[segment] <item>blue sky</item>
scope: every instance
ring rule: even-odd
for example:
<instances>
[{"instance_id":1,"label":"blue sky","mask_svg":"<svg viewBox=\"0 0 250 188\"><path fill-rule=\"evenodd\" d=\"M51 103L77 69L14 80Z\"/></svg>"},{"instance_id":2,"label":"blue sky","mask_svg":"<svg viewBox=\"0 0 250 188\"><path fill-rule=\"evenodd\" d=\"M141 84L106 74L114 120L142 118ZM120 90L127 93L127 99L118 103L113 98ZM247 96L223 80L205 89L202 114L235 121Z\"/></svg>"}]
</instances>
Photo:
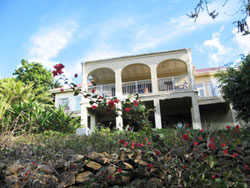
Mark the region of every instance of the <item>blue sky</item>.
<instances>
[{"instance_id":1,"label":"blue sky","mask_svg":"<svg viewBox=\"0 0 250 188\"><path fill-rule=\"evenodd\" d=\"M234 14L239 6L238 0L231 0L223 7L223 0L214 0L210 5L211 9L216 8L220 13L217 19L213 20L207 16L205 12L201 14L196 23L185 15L191 12L195 6L198 0L189 1L185 0L129 0L125 1L119 0L108 0L104 1L98 0L8 0L0 0L0 78L5 77L11 77L13 72L20 64L21 59L25 59L29 61L41 62L47 69L52 69L53 65L60 62L66 66L67 73L70 77L76 72L80 73L81 62L92 60L121 56L163 51L185 48L192 48L193 65L198 68L217 67L233 61L239 60L239 55L249 53L250 47L250 36L243 36L236 34L236 30L232 22L241 16L240 14Z\"/></svg>"}]
</instances>

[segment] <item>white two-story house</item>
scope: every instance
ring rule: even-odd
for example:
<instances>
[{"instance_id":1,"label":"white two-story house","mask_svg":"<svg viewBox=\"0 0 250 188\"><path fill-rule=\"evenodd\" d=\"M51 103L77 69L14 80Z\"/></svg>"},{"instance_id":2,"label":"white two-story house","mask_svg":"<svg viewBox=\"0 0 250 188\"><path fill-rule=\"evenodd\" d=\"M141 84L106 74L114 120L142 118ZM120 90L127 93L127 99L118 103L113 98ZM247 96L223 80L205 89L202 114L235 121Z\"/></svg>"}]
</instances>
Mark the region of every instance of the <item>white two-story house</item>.
<instances>
[{"instance_id":1,"label":"white two-story house","mask_svg":"<svg viewBox=\"0 0 250 188\"><path fill-rule=\"evenodd\" d=\"M221 94L214 76L218 68L200 69L196 70L192 64L191 49L181 49L177 50L121 57L94 61L84 62L82 76L83 80L81 86L83 91L94 89L99 95L106 97L111 97L115 96L120 100L125 99L128 95L139 94L147 107L155 107L155 113L150 117L155 128L163 128L179 123L190 123L194 129L200 129L203 127L223 127L228 124L236 124L235 114L227 103L222 99ZM67 110L77 112L81 116L82 124L92 130L98 124L115 127L121 129L127 125L127 121L118 116L102 114L92 110L87 100L78 96L73 96L72 90L64 88L64 92L60 92L60 89L54 89L50 91L56 94L55 106L65 105Z\"/></svg>"}]
</instances>

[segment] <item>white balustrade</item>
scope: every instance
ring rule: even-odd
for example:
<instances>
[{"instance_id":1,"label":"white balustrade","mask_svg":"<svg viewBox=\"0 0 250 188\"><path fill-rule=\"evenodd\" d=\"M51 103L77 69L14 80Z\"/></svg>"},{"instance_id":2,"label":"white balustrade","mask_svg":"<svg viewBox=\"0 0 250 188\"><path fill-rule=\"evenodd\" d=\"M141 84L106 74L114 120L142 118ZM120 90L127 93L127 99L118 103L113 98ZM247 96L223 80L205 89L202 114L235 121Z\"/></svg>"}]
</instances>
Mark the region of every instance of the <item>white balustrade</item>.
<instances>
[{"instance_id":1,"label":"white balustrade","mask_svg":"<svg viewBox=\"0 0 250 188\"><path fill-rule=\"evenodd\" d=\"M221 95L221 89L219 87L218 83L215 81L211 81L213 82L208 82L196 84L195 87L196 88L198 92L198 96L201 98L210 97L220 97Z\"/></svg>"},{"instance_id":2,"label":"white balustrade","mask_svg":"<svg viewBox=\"0 0 250 188\"><path fill-rule=\"evenodd\" d=\"M152 93L152 84L151 80L141 80L137 81L127 82L122 83L123 96L124 95L139 94L143 94Z\"/></svg>"},{"instance_id":3,"label":"white balustrade","mask_svg":"<svg viewBox=\"0 0 250 188\"><path fill-rule=\"evenodd\" d=\"M95 93L101 96L106 97L111 97L115 96L115 84L105 84L107 85L103 85L89 86L88 88L88 92L90 92L91 94L92 90L95 90Z\"/></svg>"},{"instance_id":4,"label":"white balustrade","mask_svg":"<svg viewBox=\"0 0 250 188\"><path fill-rule=\"evenodd\" d=\"M190 88L189 83L189 81L188 76L177 76L175 77L169 77L159 78L158 81L158 90L161 91L171 91L182 90L189 89Z\"/></svg>"}]
</instances>

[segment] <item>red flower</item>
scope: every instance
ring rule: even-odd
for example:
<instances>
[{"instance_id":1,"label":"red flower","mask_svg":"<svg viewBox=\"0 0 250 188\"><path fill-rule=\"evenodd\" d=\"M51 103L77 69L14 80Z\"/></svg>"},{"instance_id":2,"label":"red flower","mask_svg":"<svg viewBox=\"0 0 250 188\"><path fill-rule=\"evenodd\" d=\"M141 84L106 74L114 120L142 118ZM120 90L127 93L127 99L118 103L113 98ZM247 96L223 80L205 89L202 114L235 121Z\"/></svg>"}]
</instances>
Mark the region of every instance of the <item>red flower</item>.
<instances>
[{"instance_id":1,"label":"red flower","mask_svg":"<svg viewBox=\"0 0 250 188\"><path fill-rule=\"evenodd\" d=\"M186 125L186 127L187 129L190 125L188 122Z\"/></svg>"},{"instance_id":2,"label":"red flower","mask_svg":"<svg viewBox=\"0 0 250 188\"><path fill-rule=\"evenodd\" d=\"M136 144L137 147L141 146L139 145L141 144Z\"/></svg>"},{"instance_id":3,"label":"red flower","mask_svg":"<svg viewBox=\"0 0 250 188\"><path fill-rule=\"evenodd\" d=\"M203 157L206 158L207 156L206 152L205 154L204 152Z\"/></svg>"},{"instance_id":4,"label":"red flower","mask_svg":"<svg viewBox=\"0 0 250 188\"><path fill-rule=\"evenodd\" d=\"M239 154L236 153L232 154L232 158L233 156L234 158L238 156L237 155Z\"/></svg>"},{"instance_id":5,"label":"red flower","mask_svg":"<svg viewBox=\"0 0 250 188\"><path fill-rule=\"evenodd\" d=\"M221 134L218 136L221 138L223 138L223 135Z\"/></svg>"},{"instance_id":6,"label":"red flower","mask_svg":"<svg viewBox=\"0 0 250 188\"><path fill-rule=\"evenodd\" d=\"M235 128L238 129L240 128L238 124L237 124Z\"/></svg>"},{"instance_id":7,"label":"red flower","mask_svg":"<svg viewBox=\"0 0 250 188\"><path fill-rule=\"evenodd\" d=\"M227 146L225 145L227 144L223 143L221 145L223 148Z\"/></svg>"},{"instance_id":8,"label":"red flower","mask_svg":"<svg viewBox=\"0 0 250 188\"><path fill-rule=\"evenodd\" d=\"M140 146L144 146L144 144L142 143L140 143Z\"/></svg>"},{"instance_id":9,"label":"red flower","mask_svg":"<svg viewBox=\"0 0 250 188\"><path fill-rule=\"evenodd\" d=\"M131 145L131 149L134 149L135 147L135 145Z\"/></svg>"},{"instance_id":10,"label":"red flower","mask_svg":"<svg viewBox=\"0 0 250 188\"><path fill-rule=\"evenodd\" d=\"M230 141L228 140L226 140L226 143L230 143Z\"/></svg>"},{"instance_id":11,"label":"red flower","mask_svg":"<svg viewBox=\"0 0 250 188\"><path fill-rule=\"evenodd\" d=\"M229 130L232 128L230 127L232 126L228 125L225 127Z\"/></svg>"},{"instance_id":12,"label":"red flower","mask_svg":"<svg viewBox=\"0 0 250 188\"><path fill-rule=\"evenodd\" d=\"M202 137L198 137L199 141L200 140L204 139Z\"/></svg>"},{"instance_id":13,"label":"red flower","mask_svg":"<svg viewBox=\"0 0 250 188\"><path fill-rule=\"evenodd\" d=\"M186 167L185 163L183 166L184 170Z\"/></svg>"},{"instance_id":14,"label":"red flower","mask_svg":"<svg viewBox=\"0 0 250 188\"><path fill-rule=\"evenodd\" d=\"M146 141L148 141L148 138L145 138Z\"/></svg>"},{"instance_id":15,"label":"red flower","mask_svg":"<svg viewBox=\"0 0 250 188\"><path fill-rule=\"evenodd\" d=\"M119 103L119 100L118 99L114 99L114 103Z\"/></svg>"},{"instance_id":16,"label":"red flower","mask_svg":"<svg viewBox=\"0 0 250 188\"><path fill-rule=\"evenodd\" d=\"M151 168L153 168L153 165L151 164L147 164L146 167Z\"/></svg>"},{"instance_id":17,"label":"red flower","mask_svg":"<svg viewBox=\"0 0 250 188\"><path fill-rule=\"evenodd\" d=\"M25 174L26 177L29 173L29 172L28 170Z\"/></svg>"},{"instance_id":18,"label":"red flower","mask_svg":"<svg viewBox=\"0 0 250 188\"><path fill-rule=\"evenodd\" d=\"M64 92L64 89L62 88L60 88L60 92Z\"/></svg>"},{"instance_id":19,"label":"red flower","mask_svg":"<svg viewBox=\"0 0 250 188\"><path fill-rule=\"evenodd\" d=\"M131 110L129 108L125 108L125 111L128 112Z\"/></svg>"},{"instance_id":20,"label":"red flower","mask_svg":"<svg viewBox=\"0 0 250 188\"><path fill-rule=\"evenodd\" d=\"M94 110L98 107L96 105L92 105L92 109Z\"/></svg>"},{"instance_id":21,"label":"red flower","mask_svg":"<svg viewBox=\"0 0 250 188\"><path fill-rule=\"evenodd\" d=\"M224 150L224 154L227 155L228 154L228 150Z\"/></svg>"},{"instance_id":22,"label":"red flower","mask_svg":"<svg viewBox=\"0 0 250 188\"><path fill-rule=\"evenodd\" d=\"M214 179L215 179L215 175L210 176Z\"/></svg>"},{"instance_id":23,"label":"red flower","mask_svg":"<svg viewBox=\"0 0 250 188\"><path fill-rule=\"evenodd\" d=\"M249 169L248 165L245 164L244 166L246 170L250 170L250 167Z\"/></svg>"},{"instance_id":24,"label":"red flower","mask_svg":"<svg viewBox=\"0 0 250 188\"><path fill-rule=\"evenodd\" d=\"M148 142L148 145L151 145L151 142Z\"/></svg>"},{"instance_id":25,"label":"red flower","mask_svg":"<svg viewBox=\"0 0 250 188\"><path fill-rule=\"evenodd\" d=\"M202 134L204 131L203 127L201 130Z\"/></svg>"},{"instance_id":26,"label":"red flower","mask_svg":"<svg viewBox=\"0 0 250 188\"><path fill-rule=\"evenodd\" d=\"M47 179L45 181L46 184L49 184L50 181Z\"/></svg>"},{"instance_id":27,"label":"red flower","mask_svg":"<svg viewBox=\"0 0 250 188\"><path fill-rule=\"evenodd\" d=\"M236 134L239 133L239 129L237 128L235 128L234 131Z\"/></svg>"},{"instance_id":28,"label":"red flower","mask_svg":"<svg viewBox=\"0 0 250 188\"><path fill-rule=\"evenodd\" d=\"M33 165L36 165L36 162L32 162Z\"/></svg>"},{"instance_id":29,"label":"red flower","mask_svg":"<svg viewBox=\"0 0 250 188\"><path fill-rule=\"evenodd\" d=\"M52 72L54 77L58 75L59 73L59 75L63 73L62 70L64 67L64 65L62 64L57 64L53 67L57 70L53 70Z\"/></svg>"},{"instance_id":30,"label":"red flower","mask_svg":"<svg viewBox=\"0 0 250 188\"><path fill-rule=\"evenodd\" d=\"M77 166L74 164L72 164L72 167L75 168Z\"/></svg>"},{"instance_id":31,"label":"red flower","mask_svg":"<svg viewBox=\"0 0 250 188\"><path fill-rule=\"evenodd\" d=\"M198 145L198 142L194 142L193 145L196 146Z\"/></svg>"},{"instance_id":32,"label":"red flower","mask_svg":"<svg viewBox=\"0 0 250 188\"><path fill-rule=\"evenodd\" d=\"M156 150L155 153L157 155L159 155L161 152L158 150Z\"/></svg>"},{"instance_id":33,"label":"red flower","mask_svg":"<svg viewBox=\"0 0 250 188\"><path fill-rule=\"evenodd\" d=\"M54 77L58 75L57 71L55 70L52 71L53 77Z\"/></svg>"},{"instance_id":34,"label":"red flower","mask_svg":"<svg viewBox=\"0 0 250 188\"><path fill-rule=\"evenodd\" d=\"M74 76L76 79L78 77L78 73L75 73Z\"/></svg>"},{"instance_id":35,"label":"red flower","mask_svg":"<svg viewBox=\"0 0 250 188\"><path fill-rule=\"evenodd\" d=\"M107 178L108 180L111 179L111 175L110 174Z\"/></svg>"},{"instance_id":36,"label":"red flower","mask_svg":"<svg viewBox=\"0 0 250 188\"><path fill-rule=\"evenodd\" d=\"M213 142L215 140L212 138L211 137L210 142Z\"/></svg>"},{"instance_id":37,"label":"red flower","mask_svg":"<svg viewBox=\"0 0 250 188\"><path fill-rule=\"evenodd\" d=\"M127 131L131 131L131 128L128 128Z\"/></svg>"},{"instance_id":38,"label":"red flower","mask_svg":"<svg viewBox=\"0 0 250 188\"><path fill-rule=\"evenodd\" d=\"M138 101L134 100L133 103L135 107L138 107L139 103Z\"/></svg>"},{"instance_id":39,"label":"red flower","mask_svg":"<svg viewBox=\"0 0 250 188\"><path fill-rule=\"evenodd\" d=\"M193 151L197 151L197 148L193 148Z\"/></svg>"},{"instance_id":40,"label":"red flower","mask_svg":"<svg viewBox=\"0 0 250 188\"><path fill-rule=\"evenodd\" d=\"M130 143L133 145L135 145L135 142Z\"/></svg>"},{"instance_id":41,"label":"red flower","mask_svg":"<svg viewBox=\"0 0 250 188\"><path fill-rule=\"evenodd\" d=\"M128 142L124 142L124 143L125 148L128 144Z\"/></svg>"},{"instance_id":42,"label":"red flower","mask_svg":"<svg viewBox=\"0 0 250 188\"><path fill-rule=\"evenodd\" d=\"M122 139L120 139L119 144L124 144L124 140Z\"/></svg>"},{"instance_id":43,"label":"red flower","mask_svg":"<svg viewBox=\"0 0 250 188\"><path fill-rule=\"evenodd\" d=\"M214 143L210 143L209 145L210 149L214 149L215 147Z\"/></svg>"},{"instance_id":44,"label":"red flower","mask_svg":"<svg viewBox=\"0 0 250 188\"><path fill-rule=\"evenodd\" d=\"M117 169L117 172L121 173L122 171L122 169Z\"/></svg>"},{"instance_id":45,"label":"red flower","mask_svg":"<svg viewBox=\"0 0 250 188\"><path fill-rule=\"evenodd\" d=\"M99 96L98 99L103 99L103 97L101 96Z\"/></svg>"},{"instance_id":46,"label":"red flower","mask_svg":"<svg viewBox=\"0 0 250 188\"><path fill-rule=\"evenodd\" d=\"M189 138L190 137L186 134L182 135L181 138L185 141L187 141Z\"/></svg>"},{"instance_id":47,"label":"red flower","mask_svg":"<svg viewBox=\"0 0 250 188\"><path fill-rule=\"evenodd\" d=\"M92 93L96 93L94 92L97 90L93 89L91 91Z\"/></svg>"}]
</instances>

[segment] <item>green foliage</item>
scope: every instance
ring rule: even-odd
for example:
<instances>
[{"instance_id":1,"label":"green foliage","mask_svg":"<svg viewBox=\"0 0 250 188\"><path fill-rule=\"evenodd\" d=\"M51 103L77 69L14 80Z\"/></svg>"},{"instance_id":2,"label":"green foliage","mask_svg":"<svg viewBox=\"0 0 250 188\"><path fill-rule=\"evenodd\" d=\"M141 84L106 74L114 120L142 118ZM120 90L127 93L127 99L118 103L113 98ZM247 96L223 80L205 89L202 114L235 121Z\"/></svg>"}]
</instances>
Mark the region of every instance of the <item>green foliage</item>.
<instances>
[{"instance_id":1,"label":"green foliage","mask_svg":"<svg viewBox=\"0 0 250 188\"><path fill-rule=\"evenodd\" d=\"M249 98L250 90L250 55L249 55L245 57L243 55L242 60L241 62L240 62L238 67L235 68L229 67L225 72L221 72L215 76L219 79L221 90L222 88L223 97L226 101L232 104L234 111L235 109L238 113L238 118L241 118L247 122L249 121L250 113L250 96Z\"/></svg>"},{"instance_id":2,"label":"green foliage","mask_svg":"<svg viewBox=\"0 0 250 188\"><path fill-rule=\"evenodd\" d=\"M42 64L33 62L31 63L23 59L21 62L21 67L15 70L16 71L12 74L17 76L16 79L23 82L25 84L33 84L33 87L34 89L39 88L43 88L42 90L43 92L47 91L51 88L59 87L60 86L59 82L54 81L53 77L51 72L42 66Z\"/></svg>"}]
</instances>

